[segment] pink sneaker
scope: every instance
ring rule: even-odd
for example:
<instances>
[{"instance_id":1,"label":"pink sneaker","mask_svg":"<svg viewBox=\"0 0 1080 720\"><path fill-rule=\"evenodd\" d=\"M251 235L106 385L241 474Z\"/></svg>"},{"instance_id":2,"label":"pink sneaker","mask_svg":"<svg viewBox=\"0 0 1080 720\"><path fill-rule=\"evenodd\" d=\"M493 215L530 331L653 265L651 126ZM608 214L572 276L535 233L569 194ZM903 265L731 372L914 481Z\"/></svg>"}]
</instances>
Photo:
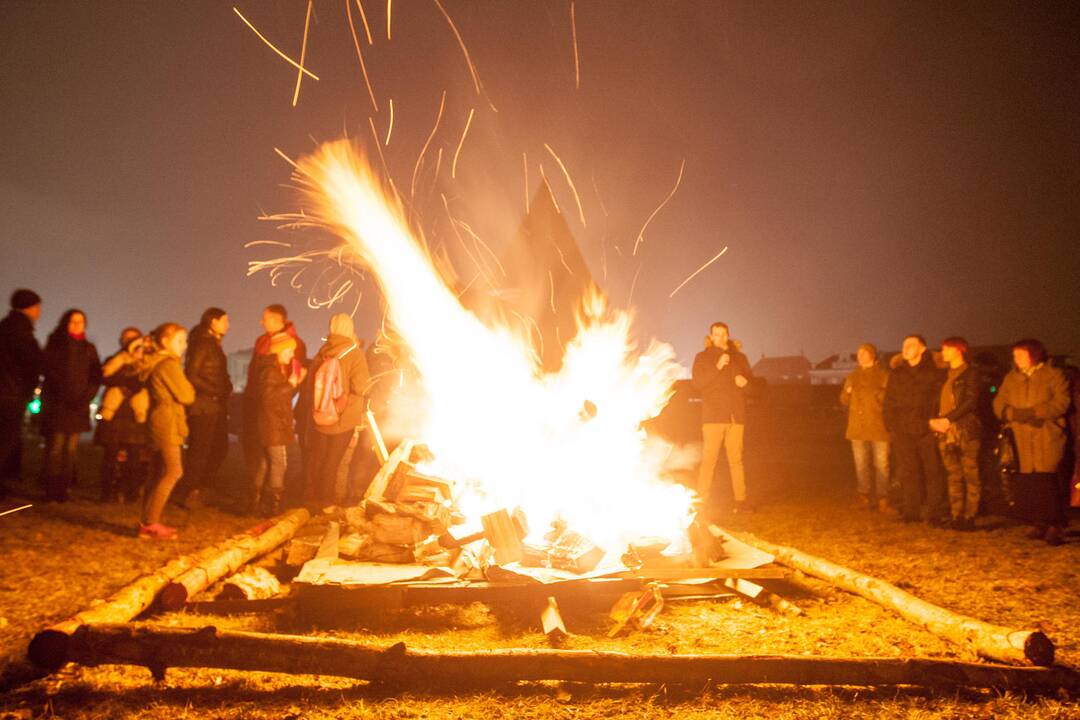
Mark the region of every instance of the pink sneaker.
<instances>
[{"instance_id":1,"label":"pink sneaker","mask_svg":"<svg viewBox=\"0 0 1080 720\"><path fill-rule=\"evenodd\" d=\"M175 540L177 536L177 531L173 528L164 525L160 523L153 523L148 525L140 525L138 535L139 539L164 540Z\"/></svg>"}]
</instances>

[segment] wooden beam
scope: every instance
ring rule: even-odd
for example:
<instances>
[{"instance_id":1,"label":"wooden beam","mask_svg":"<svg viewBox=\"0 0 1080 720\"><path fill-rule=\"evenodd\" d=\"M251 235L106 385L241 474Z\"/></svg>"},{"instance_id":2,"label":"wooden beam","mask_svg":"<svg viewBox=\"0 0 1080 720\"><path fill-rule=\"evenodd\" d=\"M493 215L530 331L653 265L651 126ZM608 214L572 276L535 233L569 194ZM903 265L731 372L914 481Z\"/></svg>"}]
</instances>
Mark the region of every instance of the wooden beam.
<instances>
[{"instance_id":1,"label":"wooden beam","mask_svg":"<svg viewBox=\"0 0 1080 720\"><path fill-rule=\"evenodd\" d=\"M1063 667L1038 668L926 659L716 655L638 655L592 650L507 649L476 652L410 650L402 642L386 648L340 638L280 635L220 630L215 628L139 627L128 625L84 625L72 636L71 659L85 665L123 664L148 667L159 678L172 666L346 677L411 686L447 685L461 687L493 686L515 681L559 680L598 683L656 683L703 686L709 683L737 685L758 684L870 686L921 686L943 689L970 687L1049 693L1080 690L1080 674Z\"/></svg>"},{"instance_id":2,"label":"wooden beam","mask_svg":"<svg viewBox=\"0 0 1080 720\"><path fill-rule=\"evenodd\" d=\"M743 533L741 540L775 556L779 562L879 604L935 634L976 652L979 656L997 661L1048 666L1053 664L1055 649L1050 639L1040 631L1021 630L990 624L969 616L960 615L925 601L885 581L805 553L791 547L775 545Z\"/></svg>"},{"instance_id":3,"label":"wooden beam","mask_svg":"<svg viewBox=\"0 0 1080 720\"><path fill-rule=\"evenodd\" d=\"M193 569L210 562L231 545L265 532L269 526L265 521L222 542L197 552L174 559L158 570L142 577L115 592L103 602L86 609L67 619L37 633L29 645L28 656L36 666L51 671L58 669L66 662L67 645L70 635L82 624L128 622L150 608L158 594L170 583Z\"/></svg>"},{"instance_id":4,"label":"wooden beam","mask_svg":"<svg viewBox=\"0 0 1080 720\"><path fill-rule=\"evenodd\" d=\"M190 597L205 589L220 579L233 574L249 561L276 548L294 535L310 518L310 512L302 507L287 512L275 518L270 526L259 535L234 538L224 545L218 553L172 580L162 590L158 602L165 610L176 610L182 607Z\"/></svg>"}]
</instances>

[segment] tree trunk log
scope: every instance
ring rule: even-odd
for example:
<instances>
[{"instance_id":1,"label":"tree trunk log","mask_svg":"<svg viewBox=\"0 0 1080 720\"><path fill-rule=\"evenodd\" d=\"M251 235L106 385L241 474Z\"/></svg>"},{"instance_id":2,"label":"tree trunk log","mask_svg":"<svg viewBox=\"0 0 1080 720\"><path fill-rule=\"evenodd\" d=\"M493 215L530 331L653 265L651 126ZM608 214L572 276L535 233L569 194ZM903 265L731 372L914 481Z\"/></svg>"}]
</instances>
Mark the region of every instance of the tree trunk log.
<instances>
[{"instance_id":1,"label":"tree trunk log","mask_svg":"<svg viewBox=\"0 0 1080 720\"><path fill-rule=\"evenodd\" d=\"M792 547L774 545L744 533L739 539L777 557L777 561L879 604L897 613L908 620L943 638L975 651L979 656L996 661L1047 666L1053 665L1055 650L1052 641L1041 631L1019 630L987 623L971 617L957 614L923 600L887 582L802 552Z\"/></svg>"},{"instance_id":2,"label":"tree trunk log","mask_svg":"<svg viewBox=\"0 0 1080 720\"><path fill-rule=\"evenodd\" d=\"M911 685L938 688L979 687L1038 692L1080 691L1080 675L1066 668L1021 668L1012 666L924 659L714 655L631 655L615 652L578 650L515 649L474 652L446 652L407 650L403 642L384 649L341 638L275 635L204 628L136 627L129 625L82 626L71 640L71 659L86 665L120 664L146 666L160 679L168 667L192 667L346 677L404 685L468 687L491 686L518 681L561 680L596 683L755 684L873 686Z\"/></svg>"},{"instance_id":3,"label":"tree trunk log","mask_svg":"<svg viewBox=\"0 0 1080 720\"><path fill-rule=\"evenodd\" d=\"M233 544L269 531L270 525L262 523L223 542L197 552L174 559L155 572L144 576L117 591L103 602L79 613L36 634L29 645L28 656L35 665L46 670L55 671L67 662L67 651L70 635L84 624L128 622L149 608L157 596L168 584L191 570L211 561Z\"/></svg>"},{"instance_id":4,"label":"tree trunk log","mask_svg":"<svg viewBox=\"0 0 1080 720\"><path fill-rule=\"evenodd\" d=\"M162 589L159 599L160 606L169 611L181 609L191 596L205 589L222 578L234 574L245 564L254 558L269 552L289 539L311 518L308 510L301 508L289 511L275 518L269 528L255 536L248 535L232 539L219 548L219 552L211 558L198 564L172 580Z\"/></svg>"}]
</instances>

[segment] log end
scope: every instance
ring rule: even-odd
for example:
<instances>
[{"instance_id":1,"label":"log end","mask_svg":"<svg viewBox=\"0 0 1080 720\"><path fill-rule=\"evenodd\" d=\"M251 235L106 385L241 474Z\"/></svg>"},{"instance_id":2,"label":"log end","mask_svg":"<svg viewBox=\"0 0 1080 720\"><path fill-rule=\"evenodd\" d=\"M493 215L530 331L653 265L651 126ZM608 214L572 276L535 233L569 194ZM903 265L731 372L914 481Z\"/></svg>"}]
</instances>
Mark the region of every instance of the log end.
<instances>
[{"instance_id":1,"label":"log end","mask_svg":"<svg viewBox=\"0 0 1080 720\"><path fill-rule=\"evenodd\" d=\"M58 630L47 629L35 634L28 648L28 657L35 666L50 672L58 670L68 662L70 636Z\"/></svg>"},{"instance_id":2,"label":"log end","mask_svg":"<svg viewBox=\"0 0 1080 720\"><path fill-rule=\"evenodd\" d=\"M1041 631L1030 632L1024 642L1024 653L1026 658L1035 665L1042 666L1049 666L1053 665L1055 656L1055 648L1053 642Z\"/></svg>"},{"instance_id":3,"label":"log end","mask_svg":"<svg viewBox=\"0 0 1080 720\"><path fill-rule=\"evenodd\" d=\"M158 602L161 607L168 611L174 611L183 608L188 598L188 592L186 587L182 584L174 582L170 582L162 590L158 597Z\"/></svg>"}]
</instances>

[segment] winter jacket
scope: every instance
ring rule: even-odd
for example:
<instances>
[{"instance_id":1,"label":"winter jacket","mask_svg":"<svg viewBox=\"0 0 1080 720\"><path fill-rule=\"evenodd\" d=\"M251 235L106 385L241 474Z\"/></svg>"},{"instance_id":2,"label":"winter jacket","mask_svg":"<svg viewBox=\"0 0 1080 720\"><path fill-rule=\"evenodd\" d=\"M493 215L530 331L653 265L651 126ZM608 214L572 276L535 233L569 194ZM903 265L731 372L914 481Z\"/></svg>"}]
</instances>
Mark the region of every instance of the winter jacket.
<instances>
[{"instance_id":1,"label":"winter jacket","mask_svg":"<svg viewBox=\"0 0 1080 720\"><path fill-rule=\"evenodd\" d=\"M195 401L187 411L190 416L208 415L226 412L229 398L232 393L233 387L228 372L227 358L221 346L221 340L210 331L209 327L200 325L193 329L186 355L185 374L195 389L196 395Z\"/></svg>"},{"instance_id":2,"label":"winter jacket","mask_svg":"<svg viewBox=\"0 0 1080 720\"><path fill-rule=\"evenodd\" d=\"M961 441L980 439L981 435L982 424L979 415L979 407L983 385L978 368L969 365L953 380L953 393L955 400L955 408L943 416L950 421L957 431Z\"/></svg>"},{"instance_id":3,"label":"winter jacket","mask_svg":"<svg viewBox=\"0 0 1080 720\"><path fill-rule=\"evenodd\" d=\"M1067 380L1061 370L1044 363L1035 367L1029 376L1015 368L1007 374L994 400L994 413L1012 429L1018 453L1020 473L1048 473L1057 471L1064 457L1066 444L1065 418L1071 401Z\"/></svg>"},{"instance_id":4,"label":"winter jacket","mask_svg":"<svg viewBox=\"0 0 1080 720\"><path fill-rule=\"evenodd\" d=\"M840 402L849 409L846 436L847 440L862 441L888 441L890 437L884 423L883 410L884 399L889 377L888 371L879 365L875 364L868 368L859 367L846 378L840 394Z\"/></svg>"},{"instance_id":5,"label":"winter jacket","mask_svg":"<svg viewBox=\"0 0 1080 720\"><path fill-rule=\"evenodd\" d=\"M44 368L44 355L34 336L33 322L23 313L13 310L0 323L0 402L10 402L20 404L28 403L32 397Z\"/></svg>"},{"instance_id":6,"label":"winter jacket","mask_svg":"<svg viewBox=\"0 0 1080 720\"><path fill-rule=\"evenodd\" d=\"M727 350L715 347L709 347L696 355L693 365L691 383L702 395L702 423L732 423L744 424L746 420L746 405L745 394L752 376L749 362L746 357L737 347L736 343L731 341ZM724 353L729 355L730 360L723 370L717 370L717 364ZM735 382L736 375L742 375L749 383L740 389Z\"/></svg>"},{"instance_id":7,"label":"winter jacket","mask_svg":"<svg viewBox=\"0 0 1080 720\"><path fill-rule=\"evenodd\" d=\"M278 363L275 355L261 355L252 362L256 364L255 376L260 388L256 421L256 426L260 445L267 447L291 444L295 438L292 399L297 390L288 380L287 372Z\"/></svg>"},{"instance_id":8,"label":"winter jacket","mask_svg":"<svg viewBox=\"0 0 1080 720\"><path fill-rule=\"evenodd\" d=\"M189 433L185 408L195 401L195 389L186 377L179 358L165 351L160 351L150 358L149 363L148 386L152 400L152 406L149 419L150 432L155 449L162 450L183 444Z\"/></svg>"},{"instance_id":9,"label":"winter jacket","mask_svg":"<svg viewBox=\"0 0 1080 720\"><path fill-rule=\"evenodd\" d=\"M270 354L270 349L274 336L269 333L265 333L257 337L252 355L252 360L248 367L247 380L244 391L245 398L250 402L258 395L258 383L255 372L256 368L254 360L258 357ZM287 322L281 332L288 335L297 341L297 347L294 354L294 371L300 368L307 367L308 363L305 343L298 335L292 322Z\"/></svg>"},{"instance_id":10,"label":"winter jacket","mask_svg":"<svg viewBox=\"0 0 1080 720\"><path fill-rule=\"evenodd\" d=\"M330 335L313 359L304 383L305 407L311 408L314 389L314 380L319 368L328 356L340 357L341 374L343 390L347 393L347 401L338 421L335 425L325 426L310 423L309 428L320 433L334 435L348 432L365 425L366 409L365 390L369 380L369 373L362 342L353 338L349 338L339 335ZM354 344L355 348L344 354Z\"/></svg>"},{"instance_id":11,"label":"winter jacket","mask_svg":"<svg viewBox=\"0 0 1080 720\"><path fill-rule=\"evenodd\" d=\"M899 434L915 437L921 437L931 433L928 420L937 416L940 405L940 389L945 376L943 371L935 365L931 351L926 351L918 364L914 366L904 361L890 371L883 404L883 413L886 429L895 436Z\"/></svg>"},{"instance_id":12,"label":"winter jacket","mask_svg":"<svg viewBox=\"0 0 1080 720\"><path fill-rule=\"evenodd\" d=\"M90 430L89 405L97 394L102 379L101 364L95 346L85 339L76 340L65 334L51 339L44 352L45 364L42 397L41 428L44 435L56 433L82 433Z\"/></svg>"},{"instance_id":13,"label":"winter jacket","mask_svg":"<svg viewBox=\"0 0 1080 720\"><path fill-rule=\"evenodd\" d=\"M118 387L123 389L128 397L110 421L101 420L96 425L94 439L95 443L106 447L122 445L146 445L149 440L147 423L138 423L130 405L130 397L146 387L146 380L140 372L140 368L129 360L113 373L103 377L104 388ZM122 350L105 361L103 367L107 366L122 355L128 355Z\"/></svg>"}]
</instances>

